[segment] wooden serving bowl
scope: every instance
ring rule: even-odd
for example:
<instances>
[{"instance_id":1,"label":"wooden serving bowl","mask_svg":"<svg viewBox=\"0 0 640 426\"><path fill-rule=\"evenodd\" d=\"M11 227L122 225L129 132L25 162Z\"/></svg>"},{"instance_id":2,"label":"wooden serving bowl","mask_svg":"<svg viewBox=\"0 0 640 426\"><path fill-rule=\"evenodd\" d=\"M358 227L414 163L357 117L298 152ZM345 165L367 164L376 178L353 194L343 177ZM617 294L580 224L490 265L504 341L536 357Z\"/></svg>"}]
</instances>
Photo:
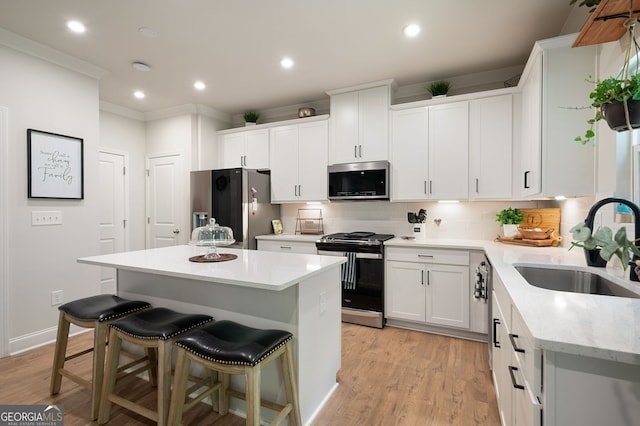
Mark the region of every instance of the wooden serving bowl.
<instances>
[{"instance_id":1,"label":"wooden serving bowl","mask_svg":"<svg viewBox=\"0 0 640 426\"><path fill-rule=\"evenodd\" d=\"M542 240L550 238L550 234L555 230L552 228L546 230L532 229L523 228L519 227L518 229L523 238L523 239Z\"/></svg>"}]
</instances>

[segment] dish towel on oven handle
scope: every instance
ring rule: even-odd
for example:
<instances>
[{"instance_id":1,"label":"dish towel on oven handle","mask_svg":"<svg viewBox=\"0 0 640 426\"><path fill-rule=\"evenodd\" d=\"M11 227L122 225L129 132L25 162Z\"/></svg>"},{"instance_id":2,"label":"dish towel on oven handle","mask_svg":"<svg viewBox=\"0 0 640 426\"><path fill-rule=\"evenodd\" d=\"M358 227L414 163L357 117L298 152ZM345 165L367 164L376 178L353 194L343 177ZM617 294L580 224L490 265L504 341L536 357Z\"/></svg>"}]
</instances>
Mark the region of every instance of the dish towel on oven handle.
<instances>
[{"instance_id":1,"label":"dish towel on oven handle","mask_svg":"<svg viewBox=\"0 0 640 426\"><path fill-rule=\"evenodd\" d=\"M341 265L341 277L344 290L356 290L356 253L352 252L345 252L344 255L347 258L347 262Z\"/></svg>"}]
</instances>

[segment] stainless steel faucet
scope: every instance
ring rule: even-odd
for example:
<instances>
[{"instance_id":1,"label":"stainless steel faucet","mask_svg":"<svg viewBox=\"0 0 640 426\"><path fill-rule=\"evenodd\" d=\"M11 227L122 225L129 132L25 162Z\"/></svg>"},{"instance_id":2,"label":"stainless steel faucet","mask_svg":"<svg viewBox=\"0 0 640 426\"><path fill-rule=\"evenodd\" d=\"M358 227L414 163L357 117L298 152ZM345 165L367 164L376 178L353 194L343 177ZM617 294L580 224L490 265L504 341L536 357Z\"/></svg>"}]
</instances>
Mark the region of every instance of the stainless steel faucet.
<instances>
[{"instance_id":1,"label":"stainless steel faucet","mask_svg":"<svg viewBox=\"0 0 640 426\"><path fill-rule=\"evenodd\" d=\"M603 206L607 204L616 203L624 204L632 210L634 217L634 240L640 239L640 208L633 202L622 198L614 197L609 197L601 200L594 204L589 211L585 222L586 226L593 232L593 225L596 212ZM640 281L639 277L635 270L635 260L640 259L640 257L633 255L633 266L630 270L630 280L635 281ZM585 254L587 258L600 255L594 251L589 251L585 249ZM638 242L636 240L635 245L638 246Z\"/></svg>"}]
</instances>

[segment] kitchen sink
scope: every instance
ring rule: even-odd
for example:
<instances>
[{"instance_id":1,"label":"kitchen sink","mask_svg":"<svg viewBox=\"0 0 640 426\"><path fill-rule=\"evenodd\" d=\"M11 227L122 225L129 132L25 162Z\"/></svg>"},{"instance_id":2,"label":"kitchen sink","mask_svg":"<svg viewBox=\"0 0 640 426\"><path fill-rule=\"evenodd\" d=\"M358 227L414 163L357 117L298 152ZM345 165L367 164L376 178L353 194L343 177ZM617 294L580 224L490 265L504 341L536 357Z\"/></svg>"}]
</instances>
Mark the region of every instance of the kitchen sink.
<instances>
[{"instance_id":1,"label":"kitchen sink","mask_svg":"<svg viewBox=\"0 0 640 426\"><path fill-rule=\"evenodd\" d=\"M549 268L537 266L515 266L516 270L520 273L529 284L541 288L560 291L634 298L640 298L640 294L634 292L606 278L592 272L572 269L558 268Z\"/></svg>"}]
</instances>

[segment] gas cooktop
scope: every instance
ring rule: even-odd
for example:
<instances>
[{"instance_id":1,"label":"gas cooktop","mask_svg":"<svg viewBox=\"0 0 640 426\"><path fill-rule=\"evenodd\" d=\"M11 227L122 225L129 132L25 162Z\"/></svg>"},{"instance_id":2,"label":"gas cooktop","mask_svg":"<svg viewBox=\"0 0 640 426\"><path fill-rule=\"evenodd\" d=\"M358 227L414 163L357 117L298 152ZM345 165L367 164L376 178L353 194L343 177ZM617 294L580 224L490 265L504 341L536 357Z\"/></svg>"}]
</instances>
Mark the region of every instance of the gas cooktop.
<instances>
[{"instance_id":1,"label":"gas cooktop","mask_svg":"<svg viewBox=\"0 0 640 426\"><path fill-rule=\"evenodd\" d=\"M361 232L341 233L337 233L325 235L318 242L329 243L333 242L358 243L380 243L395 237L394 235L388 234L377 234L374 232L359 231Z\"/></svg>"}]
</instances>

